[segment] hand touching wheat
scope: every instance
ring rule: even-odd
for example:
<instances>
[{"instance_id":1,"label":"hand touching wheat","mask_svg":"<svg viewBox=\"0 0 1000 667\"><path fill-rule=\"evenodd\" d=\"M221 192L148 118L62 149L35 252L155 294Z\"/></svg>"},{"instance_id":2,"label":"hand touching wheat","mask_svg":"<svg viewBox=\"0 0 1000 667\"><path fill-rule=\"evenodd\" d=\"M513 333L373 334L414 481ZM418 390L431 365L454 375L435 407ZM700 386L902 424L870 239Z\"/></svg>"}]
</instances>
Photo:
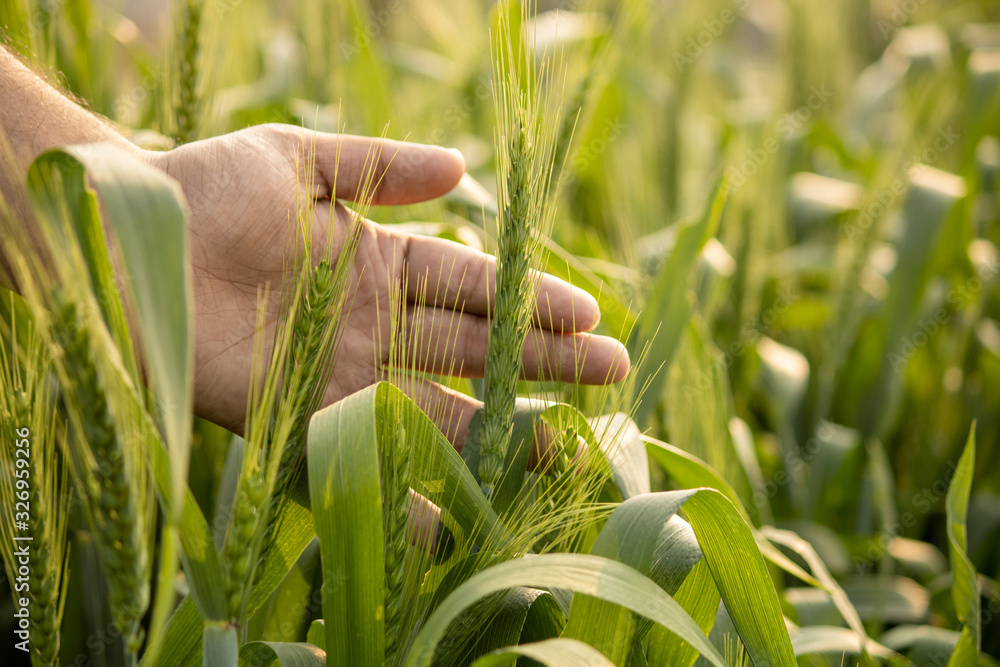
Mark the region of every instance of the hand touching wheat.
<instances>
[{"instance_id":1,"label":"hand touching wheat","mask_svg":"<svg viewBox=\"0 0 1000 667\"><path fill-rule=\"evenodd\" d=\"M259 286L270 285L272 328L284 286L284 265L294 229L296 207L316 203L312 249L318 259L332 234L335 261L339 242L349 227L351 213L336 200L354 198L365 175L365 159L377 151L375 205L403 205L438 197L457 185L465 167L458 153L435 147L386 141L373 152L373 139L308 132L291 126L266 125L187 145L166 153L145 155L151 162L179 181L191 206L191 242L195 303L195 409L200 415L238 431L244 419L253 359L253 335ZM492 258L464 246L438 239L409 235L364 220L352 278L357 286L324 406L383 378L387 352L391 286L407 274L406 297L411 304L422 303L422 311L409 306L407 326L424 330L413 356L426 369L475 377L483 374L486 353L487 319L494 270ZM629 368L625 349L615 340L587 334L599 320L598 304L588 295L549 275L539 281L537 322L524 349L523 368L525 377L555 377L589 383L620 381ZM458 447L462 446L477 401L429 382L415 382L408 391ZM312 191L297 197L301 183L313 181ZM416 287L425 278L429 288L424 294Z\"/></svg>"}]
</instances>

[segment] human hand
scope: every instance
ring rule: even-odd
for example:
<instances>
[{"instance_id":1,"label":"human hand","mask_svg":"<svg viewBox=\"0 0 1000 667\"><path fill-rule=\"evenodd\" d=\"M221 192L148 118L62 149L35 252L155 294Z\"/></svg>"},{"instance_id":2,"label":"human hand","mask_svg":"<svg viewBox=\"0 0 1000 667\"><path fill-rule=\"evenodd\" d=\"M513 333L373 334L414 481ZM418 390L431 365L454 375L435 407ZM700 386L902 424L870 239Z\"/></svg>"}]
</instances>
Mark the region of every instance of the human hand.
<instances>
[{"instance_id":1,"label":"human hand","mask_svg":"<svg viewBox=\"0 0 1000 667\"><path fill-rule=\"evenodd\" d=\"M264 125L183 146L165 153L146 153L147 160L180 182L191 210L191 253L195 315L195 413L233 430L242 431L251 379L259 286L270 285L267 339L273 334L280 300L294 285L288 284L285 263L295 229L296 207L315 205L312 238L314 261L320 260L332 234L334 261L354 215L336 200L354 198L366 176L365 162L377 142L382 143L375 175L374 205L404 205L443 196L459 182L465 167L459 153L436 147L349 136L317 133L286 125ZM364 219L350 280L357 286L323 405L328 405L385 377L375 354L377 350L383 367L388 358L391 287L407 275L408 327L424 326L425 347L415 351L431 371L477 377L484 372L488 328L487 309L492 300L494 259L469 247L439 239L409 235ZM597 304L591 296L550 275L539 280L537 316L524 348L523 373L528 378L551 377L597 384L623 379L630 365L624 347L612 339L588 334L600 319ZM429 381L409 383L408 392L460 449L479 401ZM446 359L434 343L442 336L451 336ZM423 280L436 290L420 295L417 286ZM312 181L311 192L296 195L301 183ZM412 305L420 298L425 306L422 313Z\"/></svg>"}]
</instances>

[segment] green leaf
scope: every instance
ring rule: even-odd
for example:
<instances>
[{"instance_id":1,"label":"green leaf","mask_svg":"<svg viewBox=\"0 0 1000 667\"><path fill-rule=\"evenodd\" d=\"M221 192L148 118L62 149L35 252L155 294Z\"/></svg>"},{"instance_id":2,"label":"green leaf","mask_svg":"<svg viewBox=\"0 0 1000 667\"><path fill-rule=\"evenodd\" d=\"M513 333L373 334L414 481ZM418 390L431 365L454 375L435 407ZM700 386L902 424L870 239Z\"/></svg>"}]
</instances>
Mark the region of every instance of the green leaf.
<instances>
[{"instance_id":1,"label":"green leaf","mask_svg":"<svg viewBox=\"0 0 1000 667\"><path fill-rule=\"evenodd\" d=\"M184 197L176 182L128 152L108 144L84 144L48 151L37 157L28 170L28 190L33 203L49 214L53 223L64 213L73 223L108 325L134 382L139 379L121 303L106 250L106 241L89 182L100 196L108 227L112 230L126 268L124 274L139 328L139 336L146 373L156 396L165 438L169 448L166 484L171 492L160 495L166 506L167 530L157 578L162 583L171 582L176 574L175 531L185 520L185 494L190 450L193 398L193 306ZM161 648L162 631L173 604L172 586L161 587L152 611L147 652L154 660ZM61 193L72 202L68 209L60 210ZM162 470L156 470L157 483L162 486Z\"/></svg>"},{"instance_id":2,"label":"green leaf","mask_svg":"<svg viewBox=\"0 0 1000 667\"><path fill-rule=\"evenodd\" d=\"M822 560L813 548L811 544L793 532L765 526L761 532L769 541L785 546L798 554L804 559L815 576L823 585L822 589L830 595L837 609L850 628L856 635L857 653L861 653L861 662L866 665L875 665L867 651L867 647L870 641L857 610L850 602L846 593L833 577Z\"/></svg>"},{"instance_id":3,"label":"green leaf","mask_svg":"<svg viewBox=\"0 0 1000 667\"><path fill-rule=\"evenodd\" d=\"M696 534L705 559L711 569L715 583L745 646L755 665L796 665L776 592L751 528L733 504L721 493L712 489L667 492L679 500Z\"/></svg>"},{"instance_id":4,"label":"green leaf","mask_svg":"<svg viewBox=\"0 0 1000 667\"><path fill-rule=\"evenodd\" d=\"M591 549L590 554L618 561L653 579L665 591L673 596L702 555L693 531L687 523L675 515L679 507L674 497L658 493L637 496L621 504L611 515ZM576 595L573 599L568 622L563 636L578 639L598 648L616 664L624 664L633 647L633 638L644 634L639 623L632 613L616 605L588 596Z\"/></svg>"},{"instance_id":5,"label":"green leaf","mask_svg":"<svg viewBox=\"0 0 1000 667\"><path fill-rule=\"evenodd\" d=\"M623 498L626 499L651 492L648 459L640 430L633 420L625 412L609 415L604 415L587 420L610 467L612 477Z\"/></svg>"},{"instance_id":6,"label":"green leaf","mask_svg":"<svg viewBox=\"0 0 1000 667\"><path fill-rule=\"evenodd\" d=\"M546 591L540 596L536 597L528 612L519 640L520 643L531 643L555 638L561 635L566 623L566 617L555 597Z\"/></svg>"},{"instance_id":7,"label":"green leaf","mask_svg":"<svg viewBox=\"0 0 1000 667\"><path fill-rule=\"evenodd\" d=\"M707 563L703 558L691 570L674 596L675 600L687 611L706 634L712 629L718 612L721 598ZM694 664L698 657L698 652L680 637L660 626L653 626L648 640L647 657L650 665L671 665L679 667L689 667Z\"/></svg>"},{"instance_id":8,"label":"green leaf","mask_svg":"<svg viewBox=\"0 0 1000 667\"><path fill-rule=\"evenodd\" d=\"M966 526L969 499L976 453L975 428L973 424L965 447L948 490L946 501L948 544L953 578L952 593L957 618L964 624L960 638L949 664L961 665L976 659L980 646L980 597L976 570L966 552L967 547Z\"/></svg>"},{"instance_id":9,"label":"green leaf","mask_svg":"<svg viewBox=\"0 0 1000 667\"><path fill-rule=\"evenodd\" d=\"M749 524L751 519L744 509L741 501L733 487L713 468L706 462L679 448L651 437L643 436L648 456L663 468L666 473L680 485L686 488L703 487L712 488L725 495Z\"/></svg>"},{"instance_id":10,"label":"green leaf","mask_svg":"<svg viewBox=\"0 0 1000 667\"><path fill-rule=\"evenodd\" d=\"M314 645L325 651L326 632L325 627L325 623L323 619L317 619L311 623L307 635L307 643Z\"/></svg>"},{"instance_id":11,"label":"green leaf","mask_svg":"<svg viewBox=\"0 0 1000 667\"><path fill-rule=\"evenodd\" d=\"M28 172L28 189L35 212L53 228L59 228L59 220L68 220L71 224L85 265L90 277L90 286L97 298L102 314L131 379L138 387L142 380L136 361L129 331L108 250L107 240L95 192L86 185L85 166L68 154L56 151L46 155L44 160L37 161ZM64 230L52 229L58 233Z\"/></svg>"},{"instance_id":12,"label":"green leaf","mask_svg":"<svg viewBox=\"0 0 1000 667\"><path fill-rule=\"evenodd\" d=\"M882 659L896 659L900 658L893 651L869 639L863 646L857 633L849 628L830 626L811 626L798 629L791 633L791 638L796 657L818 654L830 654L839 658L845 654L854 655L861 655L864 645L864 656L869 654Z\"/></svg>"},{"instance_id":13,"label":"green leaf","mask_svg":"<svg viewBox=\"0 0 1000 667\"><path fill-rule=\"evenodd\" d=\"M386 438L395 437L395 424L404 423L416 468L411 488L444 510L478 545L504 543L510 536L482 493L471 473L446 437L412 401L390 383L379 382L315 414L310 426L309 475L310 495L323 557L326 632L331 664L367 664L362 660L347 659L352 655L381 651L382 633L350 647L344 644L362 632L374 632L380 626L384 570L381 536L381 508L378 484L377 451ZM344 448L364 450L365 454L344 452ZM378 527L372 516L377 503ZM355 536L359 530L370 534Z\"/></svg>"},{"instance_id":14,"label":"green leaf","mask_svg":"<svg viewBox=\"0 0 1000 667\"><path fill-rule=\"evenodd\" d=\"M526 657L550 667L578 667L583 664L592 667L614 667L614 663L607 660L600 652L584 643L572 639L558 638L534 643L508 647L481 658L474 663L472 667L503 667L515 664L518 657Z\"/></svg>"},{"instance_id":15,"label":"green leaf","mask_svg":"<svg viewBox=\"0 0 1000 667\"><path fill-rule=\"evenodd\" d=\"M327 662L331 665L377 665L384 660L384 554L377 430L375 416L375 386L346 398L315 414L310 421L308 467L311 504L322 556L323 589L322 604L326 630Z\"/></svg>"},{"instance_id":16,"label":"green leaf","mask_svg":"<svg viewBox=\"0 0 1000 667\"><path fill-rule=\"evenodd\" d=\"M662 395L668 368L687 328L691 308L688 293L688 280L697 255L718 228L727 196L727 190L721 178L716 184L705 210L699 219L677 222L676 241L669 257L658 276L629 343L629 352L633 359L640 359L641 345L649 341L649 353L641 367L637 369L636 387L648 387L641 401L637 402L634 415L637 423L643 425L647 423ZM653 378L659 372L659 379Z\"/></svg>"},{"instance_id":17,"label":"green leaf","mask_svg":"<svg viewBox=\"0 0 1000 667\"><path fill-rule=\"evenodd\" d=\"M277 530L261 576L251 595L248 616L254 614L270 596L294 565L301 554L315 536L313 518L309 508L307 484L304 475L278 505ZM144 658L140 665L154 667L179 667L190 664L201 664L201 647L204 622L199 614L200 602L197 606L195 580L189 580L193 593L183 600L168 621L163 640L164 649L155 665ZM225 607L221 589L221 574L209 580L199 588L219 587L216 616L210 616L202 612L206 619L226 620ZM197 539L198 544L213 542L206 526L181 531L181 541ZM185 501L186 513L192 509L200 513L192 495L188 494L190 498ZM204 551L206 558L218 560L214 548ZM197 567L191 571L203 572ZM208 577L208 568L202 576ZM185 561L185 571L190 566Z\"/></svg>"},{"instance_id":18,"label":"green leaf","mask_svg":"<svg viewBox=\"0 0 1000 667\"><path fill-rule=\"evenodd\" d=\"M710 465L697 457L678 448L650 437L642 436L649 454L680 487L703 487L713 488L723 494L734 506L745 522L752 525L751 519L731 485ZM820 582L784 555L754 529L754 536L761 552L766 558L803 581L815 586L824 588Z\"/></svg>"},{"instance_id":19,"label":"green leaf","mask_svg":"<svg viewBox=\"0 0 1000 667\"><path fill-rule=\"evenodd\" d=\"M413 642L405 664L409 667L426 667L431 664L436 645L452 621L466 608L488 595L517 586L567 589L613 602L660 623L681 635L718 667L726 667L726 663L705 637L698 626L676 602L651 581L626 565L596 556L573 554L549 554L540 556L529 556L500 564L479 572L456 589L430 616Z\"/></svg>"},{"instance_id":20,"label":"green leaf","mask_svg":"<svg viewBox=\"0 0 1000 667\"><path fill-rule=\"evenodd\" d=\"M471 646L457 646L462 662L443 660L443 664L466 664L480 657L518 643L529 611L539 597L549 595L544 591L532 588L517 587L508 591L502 592L480 602L487 614L485 632L482 628L476 633L477 637ZM477 617L473 608L470 620L475 621ZM439 662L445 656L438 656ZM477 619L484 619L481 614Z\"/></svg>"},{"instance_id":21,"label":"green leaf","mask_svg":"<svg viewBox=\"0 0 1000 667\"><path fill-rule=\"evenodd\" d=\"M307 548L294 566L275 591L249 620L244 637L248 640L261 640L277 642L297 642L301 637L301 633L315 609L314 602L319 602L318 598L313 597L314 582L320 570L319 544L314 540Z\"/></svg>"},{"instance_id":22,"label":"green leaf","mask_svg":"<svg viewBox=\"0 0 1000 667\"><path fill-rule=\"evenodd\" d=\"M322 650L312 644L304 643L262 642L249 642L240 648L240 662L258 667L270 667L274 665L281 667L322 667L327 664L326 655Z\"/></svg>"},{"instance_id":23,"label":"green leaf","mask_svg":"<svg viewBox=\"0 0 1000 667\"><path fill-rule=\"evenodd\" d=\"M120 148L105 144L74 145L44 153L35 160L29 174L29 182L44 182L46 173L61 168L67 178L77 181L76 192L83 193L84 172L100 197L109 227L113 232L124 261L132 304L137 318L143 358L151 385L156 395L170 456L173 496L176 500L170 511L179 520L183 505L182 492L187 476L193 404L193 309L185 201L177 183L163 173Z\"/></svg>"}]
</instances>

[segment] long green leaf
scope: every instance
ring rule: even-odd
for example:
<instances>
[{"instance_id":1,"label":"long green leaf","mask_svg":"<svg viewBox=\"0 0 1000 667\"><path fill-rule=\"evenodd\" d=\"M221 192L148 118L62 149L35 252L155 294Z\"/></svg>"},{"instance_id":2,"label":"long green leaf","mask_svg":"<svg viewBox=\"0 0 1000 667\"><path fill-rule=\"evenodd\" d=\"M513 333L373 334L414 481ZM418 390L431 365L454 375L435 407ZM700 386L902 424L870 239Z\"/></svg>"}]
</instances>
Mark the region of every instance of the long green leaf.
<instances>
[{"instance_id":1,"label":"long green leaf","mask_svg":"<svg viewBox=\"0 0 1000 667\"><path fill-rule=\"evenodd\" d=\"M674 600L651 581L626 565L596 556L573 554L548 554L540 556L530 556L500 564L477 573L453 592L431 615L414 641L405 663L409 667L426 667L431 664L437 644L450 623L466 608L488 595L517 586L566 589L600 598L618 604L661 624L682 636L718 667L726 667L726 663L708 641L698 626Z\"/></svg>"},{"instance_id":2,"label":"long green leaf","mask_svg":"<svg viewBox=\"0 0 1000 667\"><path fill-rule=\"evenodd\" d=\"M675 594L685 578L702 556L695 535L688 524L675 515L680 507L675 497L663 494L647 494L634 497L620 505L612 514L591 549L591 554L615 560L634 568L640 573L651 578L669 594ZM568 622L563 636L578 639L598 648L616 664L624 664L633 647L633 637L639 636L639 623L630 612L616 605L588 596L576 595L573 599Z\"/></svg>"},{"instance_id":3,"label":"long green leaf","mask_svg":"<svg viewBox=\"0 0 1000 667\"><path fill-rule=\"evenodd\" d=\"M714 489L723 494L734 506L745 521L752 525L751 519L732 486L708 463L691 454L671 445L647 436L643 436L649 456L662 467L665 471L679 486L689 488L702 486ZM808 573L778 550L754 529L754 536L762 553L767 559L801 580L819 588L825 588L820 581Z\"/></svg>"},{"instance_id":4,"label":"long green leaf","mask_svg":"<svg viewBox=\"0 0 1000 667\"><path fill-rule=\"evenodd\" d=\"M706 634L712 629L718 612L721 598L706 561L703 559L696 563L674 596L675 600L687 611ZM698 657L697 651L679 637L660 626L653 626L649 636L646 656L650 665L671 665L679 667L689 667L694 664Z\"/></svg>"},{"instance_id":5,"label":"long green leaf","mask_svg":"<svg viewBox=\"0 0 1000 667\"><path fill-rule=\"evenodd\" d=\"M705 559L711 569L717 587L743 642L755 665L795 665L794 656L776 592L751 528L730 501L721 493L713 489L697 490L667 492L679 498L696 534Z\"/></svg>"},{"instance_id":6,"label":"long green leaf","mask_svg":"<svg viewBox=\"0 0 1000 667\"><path fill-rule=\"evenodd\" d=\"M720 179L716 184L705 210L699 219L677 223L676 241L669 257L657 278L629 345L632 358L640 358L642 344L652 341L648 357L638 372L636 387L649 387L635 409L635 419L640 426L647 423L661 397L667 370L686 329L690 314L690 303L688 295L688 279L698 253L715 233L721 219L726 199L724 181ZM653 379L658 372L659 379Z\"/></svg>"},{"instance_id":7,"label":"long green leaf","mask_svg":"<svg viewBox=\"0 0 1000 667\"><path fill-rule=\"evenodd\" d=\"M967 547L966 524L976 451L975 434L975 424L972 425L965 447L948 490L946 500L947 526L949 553L953 578L952 597L958 619L965 624L949 663L957 666L976 663L981 642L980 613L980 597L976 570L966 552Z\"/></svg>"},{"instance_id":8,"label":"long green leaf","mask_svg":"<svg viewBox=\"0 0 1000 667\"><path fill-rule=\"evenodd\" d=\"M121 252L134 313L137 318L145 367L156 396L165 437L170 449L167 481L173 502L166 502L167 528L164 537L167 548L161 553L159 582L171 582L178 568L173 539L176 529L184 520L184 499L190 450L193 397L193 306L184 197L175 181L118 147L105 144L88 144L47 151L35 159L28 172L28 190L36 207L51 199L54 184L61 183L72 203L68 212L88 263L92 284L133 381L138 379L123 310L106 253L104 233L87 180L100 196L106 219ZM162 630L173 605L172 587L161 588L153 609L147 654L155 658L161 647Z\"/></svg>"},{"instance_id":9,"label":"long green leaf","mask_svg":"<svg viewBox=\"0 0 1000 667\"><path fill-rule=\"evenodd\" d=\"M193 304L184 197L175 181L120 148L105 144L86 144L45 152L34 161L28 182L45 181L41 173L57 168L63 170L65 177L82 183L85 174L98 194L106 214L106 220L121 250L139 329L139 338L148 375L157 397L166 440L169 447L174 504L170 510L178 519L182 510L182 491L187 475L192 417L193 385ZM84 192L82 184L76 191Z\"/></svg>"},{"instance_id":10,"label":"long green leaf","mask_svg":"<svg viewBox=\"0 0 1000 667\"><path fill-rule=\"evenodd\" d=\"M592 667L614 667L614 663L606 659L600 652L584 643L572 639L558 638L535 643L508 647L481 658L473 663L473 667L503 667L516 664L518 657L526 657L552 667L578 667L583 664Z\"/></svg>"},{"instance_id":11,"label":"long green leaf","mask_svg":"<svg viewBox=\"0 0 1000 667\"><path fill-rule=\"evenodd\" d=\"M321 667L327 664L326 654L316 646L306 643L265 642L261 641L247 643L240 648L240 663L251 665L255 667L270 667L274 665L281 667Z\"/></svg>"},{"instance_id":12,"label":"long green leaf","mask_svg":"<svg viewBox=\"0 0 1000 667\"><path fill-rule=\"evenodd\" d=\"M384 556L377 430L375 416L375 387L371 387L351 396L317 413L310 422L308 468L311 503L322 555L323 588L322 605L326 631L327 665L378 665L384 660Z\"/></svg>"}]
</instances>

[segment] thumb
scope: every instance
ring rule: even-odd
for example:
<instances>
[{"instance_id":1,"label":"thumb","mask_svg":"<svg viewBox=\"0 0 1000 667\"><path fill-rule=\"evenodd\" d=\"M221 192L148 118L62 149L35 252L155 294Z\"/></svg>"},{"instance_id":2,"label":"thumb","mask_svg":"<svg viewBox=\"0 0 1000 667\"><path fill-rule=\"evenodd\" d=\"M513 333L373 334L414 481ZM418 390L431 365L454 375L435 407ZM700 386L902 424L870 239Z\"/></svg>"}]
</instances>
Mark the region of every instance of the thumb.
<instances>
[{"instance_id":1,"label":"thumb","mask_svg":"<svg viewBox=\"0 0 1000 667\"><path fill-rule=\"evenodd\" d=\"M421 202L438 197L448 192L457 185L465 171L465 161L457 150L379 138L329 134L316 132L314 137L315 165L320 179L324 181L335 198L353 201L370 199L373 205L401 205Z\"/></svg>"}]
</instances>

